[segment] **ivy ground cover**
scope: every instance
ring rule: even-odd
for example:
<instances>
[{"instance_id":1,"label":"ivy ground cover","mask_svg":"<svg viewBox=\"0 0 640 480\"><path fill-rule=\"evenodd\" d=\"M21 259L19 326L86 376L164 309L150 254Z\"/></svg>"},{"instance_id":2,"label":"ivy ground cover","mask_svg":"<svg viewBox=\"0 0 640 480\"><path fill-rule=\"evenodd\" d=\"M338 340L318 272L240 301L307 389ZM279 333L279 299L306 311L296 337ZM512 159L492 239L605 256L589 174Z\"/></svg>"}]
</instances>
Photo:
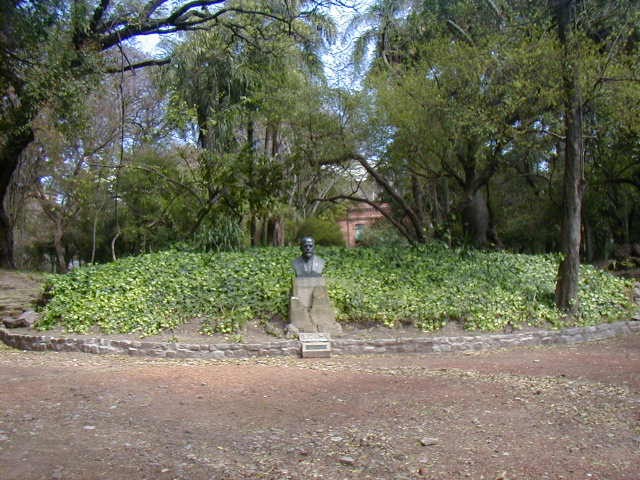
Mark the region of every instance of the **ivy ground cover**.
<instances>
[{"instance_id":1,"label":"ivy ground cover","mask_svg":"<svg viewBox=\"0 0 640 480\"><path fill-rule=\"evenodd\" d=\"M113 263L79 268L66 275L50 276L47 286L48 303L43 308L42 329L60 326L71 332L85 333L97 326L105 333L135 333L142 336L156 334L196 318L201 319L203 332L234 333L249 320L256 319L267 321L276 316L286 319L292 276L291 260L299 254L297 248L259 248L241 252L195 253L172 250L123 259ZM318 248L318 254L327 260L325 275L339 322L374 322L393 327L401 323L411 323L424 330L438 329L451 320L461 321L466 329L497 331L508 325L562 325L562 314L553 307L555 280L559 257L551 255L529 255L449 249L439 244L419 248ZM583 325L618 320L629 314L632 304L629 297L631 283L589 266L583 266L581 272L580 299L580 316L571 322Z\"/></svg>"}]
</instances>

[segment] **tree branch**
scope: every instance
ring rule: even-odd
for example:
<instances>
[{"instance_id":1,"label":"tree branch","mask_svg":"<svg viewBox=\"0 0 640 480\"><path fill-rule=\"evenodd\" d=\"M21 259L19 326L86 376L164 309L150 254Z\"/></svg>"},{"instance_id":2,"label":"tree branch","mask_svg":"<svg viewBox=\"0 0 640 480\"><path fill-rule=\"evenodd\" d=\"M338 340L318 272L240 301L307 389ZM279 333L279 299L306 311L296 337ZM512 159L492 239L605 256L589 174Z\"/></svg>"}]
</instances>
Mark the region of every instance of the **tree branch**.
<instances>
[{"instance_id":1,"label":"tree branch","mask_svg":"<svg viewBox=\"0 0 640 480\"><path fill-rule=\"evenodd\" d=\"M325 201L336 202L340 200L348 200L367 204L375 209L383 215L408 241L412 246L416 246L416 242L414 238L412 238L404 224L400 221L396 219L390 214L389 210L384 208L379 204L368 199L351 195L336 195L336 196L320 199L314 199L318 201Z\"/></svg>"},{"instance_id":2,"label":"tree branch","mask_svg":"<svg viewBox=\"0 0 640 480\"><path fill-rule=\"evenodd\" d=\"M475 45L472 39L467 32L458 25L452 20L448 19L446 22L449 27L453 33L458 35L471 46Z\"/></svg>"},{"instance_id":3,"label":"tree branch","mask_svg":"<svg viewBox=\"0 0 640 480\"><path fill-rule=\"evenodd\" d=\"M603 77L599 80L604 83L625 82L629 82L636 83L640 82L640 78L632 77Z\"/></svg>"},{"instance_id":4,"label":"tree branch","mask_svg":"<svg viewBox=\"0 0 640 480\"><path fill-rule=\"evenodd\" d=\"M169 64L171 60L170 56L165 58L152 59L130 64L124 67L114 65L106 68L105 71L107 73L120 73L128 71L134 71L138 69L153 66L161 66Z\"/></svg>"},{"instance_id":5,"label":"tree branch","mask_svg":"<svg viewBox=\"0 0 640 480\"><path fill-rule=\"evenodd\" d=\"M110 0L101 0L99 4L96 8L93 14L89 27L90 32L95 32L97 29L98 24L99 24L103 17L105 12L110 4Z\"/></svg>"},{"instance_id":6,"label":"tree branch","mask_svg":"<svg viewBox=\"0 0 640 480\"><path fill-rule=\"evenodd\" d=\"M219 17L231 13L260 16L283 22L287 19L265 11L248 9L240 7L234 7L220 8L214 12L196 12L195 9L202 8L224 4L227 0L200 0L187 3L178 8L166 17L158 19L152 19L145 17L146 22L132 23L127 19L116 19L114 23L118 28L114 31L107 33L97 40L102 50L107 50L122 41L139 35L156 34L165 34L194 29L198 26L207 23L216 21ZM155 9L164 2L154 2Z\"/></svg>"},{"instance_id":7,"label":"tree branch","mask_svg":"<svg viewBox=\"0 0 640 480\"><path fill-rule=\"evenodd\" d=\"M381 186L404 211L409 218L414 227L416 233L416 237L421 243L424 239L424 234L422 230L423 225L415 211L411 207L405 200L390 184L383 176L369 164L365 158L357 154L355 158L375 180L377 184Z\"/></svg>"},{"instance_id":8,"label":"tree branch","mask_svg":"<svg viewBox=\"0 0 640 480\"><path fill-rule=\"evenodd\" d=\"M465 182L463 178L456 172L453 169L445 159L444 156L441 159L440 163L445 173L446 173L457 182L463 188L464 188Z\"/></svg>"},{"instance_id":9,"label":"tree branch","mask_svg":"<svg viewBox=\"0 0 640 480\"><path fill-rule=\"evenodd\" d=\"M614 178L612 179L608 179L604 182L608 184L621 185L630 185L640 190L640 182L635 181L630 179L622 178Z\"/></svg>"},{"instance_id":10,"label":"tree branch","mask_svg":"<svg viewBox=\"0 0 640 480\"><path fill-rule=\"evenodd\" d=\"M141 14L145 17L143 18L149 19L154 12L164 3L167 1L165 0L150 0L145 6Z\"/></svg>"},{"instance_id":11,"label":"tree branch","mask_svg":"<svg viewBox=\"0 0 640 480\"><path fill-rule=\"evenodd\" d=\"M131 20L125 17L114 18L111 24L112 31L97 39L101 49L105 50L117 44L122 41L138 35L156 33L160 34L167 33L162 31L162 27L175 27L179 22L180 18L195 8L205 8L223 3L227 0L201 0L188 2L178 7L166 17L152 20L151 16L155 10L167 2L167 0L152 0L147 5L143 13L144 17L141 22L131 23ZM211 19L216 18L221 13L215 12L210 15Z\"/></svg>"}]
</instances>

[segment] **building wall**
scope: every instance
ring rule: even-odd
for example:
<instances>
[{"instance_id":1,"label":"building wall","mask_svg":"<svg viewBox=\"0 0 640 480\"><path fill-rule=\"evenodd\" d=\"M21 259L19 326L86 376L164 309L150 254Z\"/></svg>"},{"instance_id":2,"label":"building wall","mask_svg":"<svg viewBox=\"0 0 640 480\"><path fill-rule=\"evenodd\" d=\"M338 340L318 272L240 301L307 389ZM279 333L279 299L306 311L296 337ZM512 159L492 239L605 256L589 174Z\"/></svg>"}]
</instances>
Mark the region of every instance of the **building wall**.
<instances>
[{"instance_id":1,"label":"building wall","mask_svg":"<svg viewBox=\"0 0 640 480\"><path fill-rule=\"evenodd\" d=\"M340 227L347 246L352 247L356 246L358 238L364 231L374 223L384 217L381 213L373 207L368 205L364 205L358 207L348 208L346 216L343 220L337 221ZM388 207L385 203L382 208Z\"/></svg>"}]
</instances>

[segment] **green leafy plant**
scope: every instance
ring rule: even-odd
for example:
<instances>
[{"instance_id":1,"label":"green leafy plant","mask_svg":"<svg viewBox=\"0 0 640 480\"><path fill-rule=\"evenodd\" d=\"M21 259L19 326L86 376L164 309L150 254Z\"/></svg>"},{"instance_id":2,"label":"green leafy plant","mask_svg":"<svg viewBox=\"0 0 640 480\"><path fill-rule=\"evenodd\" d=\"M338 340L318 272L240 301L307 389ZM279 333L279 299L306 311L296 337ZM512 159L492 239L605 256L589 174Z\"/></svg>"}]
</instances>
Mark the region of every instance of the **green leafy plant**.
<instances>
[{"instance_id":1,"label":"green leafy plant","mask_svg":"<svg viewBox=\"0 0 640 480\"><path fill-rule=\"evenodd\" d=\"M250 319L264 321L276 315L286 319L292 277L291 260L299 254L295 247L250 249L241 252L193 253L173 250L123 259L109 264L79 268L68 274L48 277L47 290L50 301L44 308L41 329L59 325L70 331L84 333L96 327L107 333L119 332L152 335L175 327L194 318L201 319L203 333L236 334ZM434 330L453 320L461 322L467 329L492 331L501 329L507 325L525 326L563 325L563 314L554 307L553 299L558 257L553 255L530 255L450 249L439 243L417 248L357 248L319 247L318 252L327 262L325 273L331 298L341 322L375 322L392 327L402 323L412 323L424 330ZM632 306L628 293L631 283L589 266L583 266L581 272L580 315L573 320L574 324L585 325L617 320L628 315Z\"/></svg>"},{"instance_id":2,"label":"green leafy plant","mask_svg":"<svg viewBox=\"0 0 640 480\"><path fill-rule=\"evenodd\" d=\"M316 217L310 217L300 224L296 233L296 237L299 239L305 236L310 236L314 238L317 245L332 246L344 246L344 238L337 223L333 220Z\"/></svg>"}]
</instances>

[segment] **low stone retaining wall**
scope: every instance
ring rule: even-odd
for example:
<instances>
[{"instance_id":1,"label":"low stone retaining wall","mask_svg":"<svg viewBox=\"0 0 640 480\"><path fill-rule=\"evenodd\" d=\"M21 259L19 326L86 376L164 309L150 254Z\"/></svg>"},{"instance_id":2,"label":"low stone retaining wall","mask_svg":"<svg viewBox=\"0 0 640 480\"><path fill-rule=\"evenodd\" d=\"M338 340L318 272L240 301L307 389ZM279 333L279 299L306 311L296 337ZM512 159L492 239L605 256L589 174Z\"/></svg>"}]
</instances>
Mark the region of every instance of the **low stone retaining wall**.
<instances>
[{"instance_id":1,"label":"low stone retaining wall","mask_svg":"<svg viewBox=\"0 0 640 480\"><path fill-rule=\"evenodd\" d=\"M634 332L640 332L640 321L631 320L585 327L576 327L558 330L505 334L494 334L467 336L381 339L375 340L338 339L332 341L332 354L345 354L416 353L429 353L502 348L509 347L560 344L570 344L603 339ZM272 342L261 344L194 344L149 342L133 340L112 340L101 338L57 337L19 333L0 327L0 340L9 346L22 350L82 352L98 354L122 354L138 356L173 358L198 358L211 359L277 356L300 356L300 342L293 340Z\"/></svg>"}]
</instances>

